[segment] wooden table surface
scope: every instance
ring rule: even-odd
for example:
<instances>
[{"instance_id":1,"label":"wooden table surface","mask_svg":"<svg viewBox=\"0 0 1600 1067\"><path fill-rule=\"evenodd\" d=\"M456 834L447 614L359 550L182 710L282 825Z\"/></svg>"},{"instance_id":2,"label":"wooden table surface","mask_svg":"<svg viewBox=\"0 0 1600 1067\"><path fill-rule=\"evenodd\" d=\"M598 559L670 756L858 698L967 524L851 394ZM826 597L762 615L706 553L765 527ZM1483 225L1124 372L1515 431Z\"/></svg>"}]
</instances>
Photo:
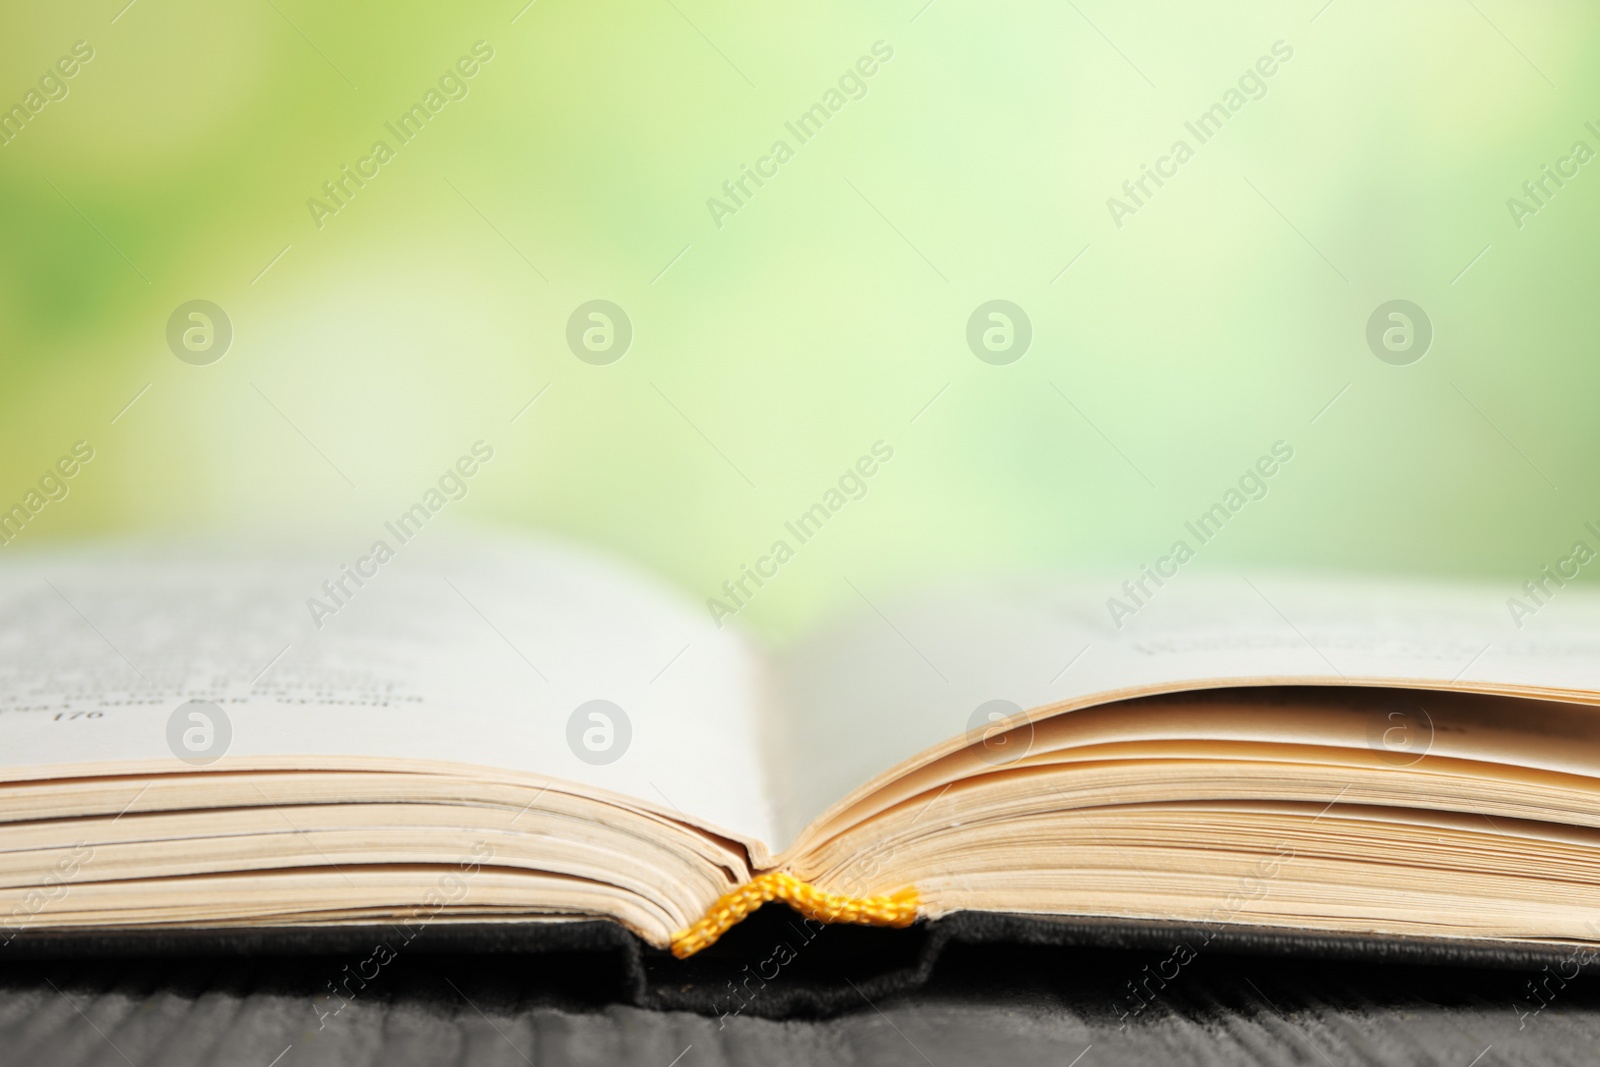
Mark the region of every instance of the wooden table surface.
<instances>
[{"instance_id":1,"label":"wooden table surface","mask_svg":"<svg viewBox=\"0 0 1600 1067\"><path fill-rule=\"evenodd\" d=\"M345 958L0 961L0 1064L125 1065L237 1064L265 1067L346 1064L404 1067L414 1064L635 1064L676 1067L730 1064L1029 1065L1104 1067L1115 1064L1439 1064L1454 1067L1600 1063L1600 978L1551 979L1540 1000L1530 996L1526 973L1206 955L1190 962L1136 1014L1119 994L1162 954L1011 946L965 946L947 952L926 988L867 1001L823 1019L709 1018L682 1012L654 1012L617 1004L610 971L584 956L410 956L396 959L348 1003L325 997Z\"/></svg>"}]
</instances>

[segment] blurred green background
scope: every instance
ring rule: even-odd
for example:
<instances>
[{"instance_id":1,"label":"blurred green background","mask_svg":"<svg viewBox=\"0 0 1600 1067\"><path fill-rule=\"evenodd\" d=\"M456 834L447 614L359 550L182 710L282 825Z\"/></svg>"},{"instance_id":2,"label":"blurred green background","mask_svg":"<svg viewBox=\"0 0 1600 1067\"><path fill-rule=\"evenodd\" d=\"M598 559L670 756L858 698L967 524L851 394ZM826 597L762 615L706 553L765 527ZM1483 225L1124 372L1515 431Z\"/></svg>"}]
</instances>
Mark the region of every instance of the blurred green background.
<instances>
[{"instance_id":1,"label":"blurred green background","mask_svg":"<svg viewBox=\"0 0 1600 1067\"><path fill-rule=\"evenodd\" d=\"M1596 333L1600 163L1584 165L1519 229L1506 202L1580 140L1600 151L1600 8L1494 0L1389 5L1363 0L1234 3L1207 12L1179 2L742 4L705 0L317 4L302 0L73 0L0 13L0 106L17 105L79 40L94 54L0 151L0 507L10 506L79 438L97 456L5 551L111 532L372 530L410 505L478 438L496 450L452 515L577 539L636 560L702 600L758 557L878 439L895 455L740 615L779 639L865 593L888 592L975 569L1089 567L1134 575L1280 438L1296 456L1193 566L1286 565L1504 575L1511 586L1565 552L1599 514ZM1420 304L1436 332L1425 358L1404 367L1379 361L1364 340L1368 315L1395 297ZM235 333L225 358L203 367L175 359L164 334L175 307L197 298L223 307ZM1000 367L976 359L964 336L974 307L998 297L1024 308L1034 333L1024 358ZM631 319L634 339L621 361L595 367L567 348L567 317L592 298L614 301ZM1184 130L1280 40L1294 53L1206 145ZM494 54L406 145L386 129L481 40ZM881 40L894 53L808 143L785 130ZM1106 202L1182 137L1196 154L1119 229ZM396 154L319 229L307 202L381 139ZM795 154L719 228L706 203L781 138Z\"/></svg>"}]
</instances>

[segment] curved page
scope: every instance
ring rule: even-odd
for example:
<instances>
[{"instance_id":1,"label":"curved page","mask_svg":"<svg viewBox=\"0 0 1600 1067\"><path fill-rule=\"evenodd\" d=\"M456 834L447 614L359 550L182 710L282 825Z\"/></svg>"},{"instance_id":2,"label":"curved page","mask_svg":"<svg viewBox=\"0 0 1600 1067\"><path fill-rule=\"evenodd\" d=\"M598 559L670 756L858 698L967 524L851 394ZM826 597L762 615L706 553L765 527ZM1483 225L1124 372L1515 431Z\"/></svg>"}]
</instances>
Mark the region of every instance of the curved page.
<instances>
[{"instance_id":1,"label":"curved page","mask_svg":"<svg viewBox=\"0 0 1600 1067\"><path fill-rule=\"evenodd\" d=\"M1535 611L1512 610L1507 598L1533 605L1524 589L1266 575L1145 584L1139 604L1113 583L1061 585L1024 581L975 584L900 600L887 600L787 651L778 670L785 713L775 782L780 840L787 844L825 810L909 760L929 758L981 733L998 716L1065 703L1081 705L1145 693L1228 684L1400 684L1514 692L1578 699L1600 693L1600 597L1550 585ZM1136 611L1111 610L1111 596Z\"/></svg>"},{"instance_id":2,"label":"curved page","mask_svg":"<svg viewBox=\"0 0 1600 1067\"><path fill-rule=\"evenodd\" d=\"M365 538L333 551L296 551L263 562L260 552L178 551L125 546L10 556L0 567L0 776L49 777L76 766L147 761L139 770L226 769L250 764L359 765L373 759L471 764L579 783L597 794L619 794L646 808L726 831L752 845L772 838L755 729L760 667L749 646L643 575L572 549L489 539L406 543L390 532L384 554Z\"/></svg>"}]
</instances>

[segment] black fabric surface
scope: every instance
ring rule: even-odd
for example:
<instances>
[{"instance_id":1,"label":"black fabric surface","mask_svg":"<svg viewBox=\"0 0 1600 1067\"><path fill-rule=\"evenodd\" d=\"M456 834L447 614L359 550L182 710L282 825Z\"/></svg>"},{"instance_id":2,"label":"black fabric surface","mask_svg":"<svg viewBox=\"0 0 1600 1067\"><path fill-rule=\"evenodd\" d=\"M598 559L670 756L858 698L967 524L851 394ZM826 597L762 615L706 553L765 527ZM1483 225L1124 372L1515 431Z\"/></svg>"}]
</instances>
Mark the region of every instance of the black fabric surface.
<instances>
[{"instance_id":1,"label":"black fabric surface","mask_svg":"<svg viewBox=\"0 0 1600 1067\"><path fill-rule=\"evenodd\" d=\"M1063 948L1112 948L1156 952L1158 967L1138 980L1154 985L1202 952L1294 957L1307 961L1342 960L1496 968L1570 977L1600 971L1600 953L1531 943L1324 935L1236 925L963 913L900 931L808 921L783 904L761 908L708 949L685 961L652 948L618 925L605 921L513 924L397 923L339 928L215 931L158 931L54 934L35 930L15 938L3 949L11 958L92 959L188 956L245 957L315 955L346 958L348 967L334 984L349 998L398 955L515 955L537 968L543 956L590 955L589 972L608 975L610 999L635 1006L707 1014L777 1018L818 1016L846 1009L867 998L914 991L932 979L946 954L963 946L1047 946Z\"/></svg>"},{"instance_id":2,"label":"black fabric surface","mask_svg":"<svg viewBox=\"0 0 1600 1067\"><path fill-rule=\"evenodd\" d=\"M770 940L794 916L768 908L739 930L750 944L722 944L691 973L677 961L646 953L608 924L576 924L538 951L439 951L421 936L379 963L364 942L327 955L263 955L240 943L231 954L153 956L73 954L31 958L0 949L0 1064L248 1064L265 1067L317 1064L643 1064L666 1067L718 1064L1048 1064L1065 1067L1144 1063L1249 1064L1591 1064L1600 1059L1600 977L1573 976L1574 961L1557 959L1534 971L1279 955L1285 945L1206 945L1175 953L1174 929L1139 932L1155 948L1075 948L1081 933L1025 923L1003 931L990 916L908 932L827 928L741 1007L725 986L750 964L752 944L768 959ZM712 994L723 997L719 1015L637 1006L691 1001L703 1011ZM763 1018L763 997L789 998L787 1019ZM808 987L826 996L793 996Z\"/></svg>"}]
</instances>

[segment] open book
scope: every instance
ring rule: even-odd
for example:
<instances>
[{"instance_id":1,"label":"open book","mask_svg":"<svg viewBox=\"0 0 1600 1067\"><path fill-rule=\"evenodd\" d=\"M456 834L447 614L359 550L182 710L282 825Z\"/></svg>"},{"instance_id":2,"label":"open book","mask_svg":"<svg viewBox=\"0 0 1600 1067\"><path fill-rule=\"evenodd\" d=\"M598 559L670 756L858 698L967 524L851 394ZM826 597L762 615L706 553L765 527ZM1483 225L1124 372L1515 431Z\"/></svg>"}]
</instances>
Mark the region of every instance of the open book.
<instances>
[{"instance_id":1,"label":"open book","mask_svg":"<svg viewBox=\"0 0 1600 1067\"><path fill-rule=\"evenodd\" d=\"M1600 602L1550 581L1520 589L1306 581L1271 575L1146 583L1133 616L1106 608L1115 584L992 580L900 598L855 586L861 611L779 652L766 652L691 598L588 552L529 541L392 539L339 553L227 554L117 546L8 555L0 577L0 940L35 931L341 926L402 922L542 923L605 917L682 956L695 952L765 899L785 899L815 919L900 925L964 910L1249 926L1352 935L1552 944L1594 942L1600 837Z\"/></svg>"}]
</instances>

